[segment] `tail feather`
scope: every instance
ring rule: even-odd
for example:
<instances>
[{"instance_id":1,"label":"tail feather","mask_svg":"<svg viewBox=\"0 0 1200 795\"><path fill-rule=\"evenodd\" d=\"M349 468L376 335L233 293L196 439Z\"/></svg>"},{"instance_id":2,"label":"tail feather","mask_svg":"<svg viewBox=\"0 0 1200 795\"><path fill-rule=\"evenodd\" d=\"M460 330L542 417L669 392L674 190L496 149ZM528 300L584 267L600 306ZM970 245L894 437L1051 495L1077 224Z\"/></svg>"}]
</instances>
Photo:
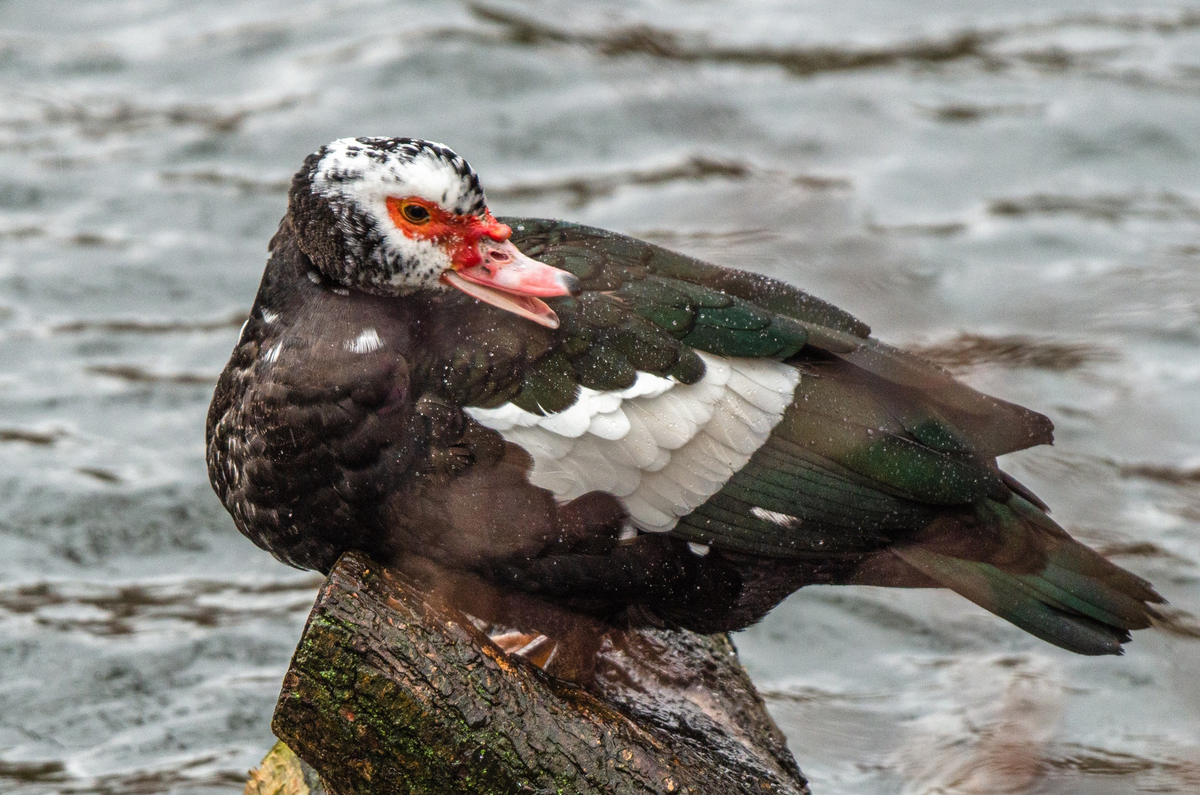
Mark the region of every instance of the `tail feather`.
<instances>
[{"instance_id":1,"label":"tail feather","mask_svg":"<svg viewBox=\"0 0 1200 795\"><path fill-rule=\"evenodd\" d=\"M1018 579L988 564L952 558L917 548L897 549L893 551L908 564L975 603L1041 639L1068 650L1085 655L1120 654L1122 644L1130 639L1129 631L1096 620L1048 602L1044 596L1035 593Z\"/></svg>"},{"instance_id":2,"label":"tail feather","mask_svg":"<svg viewBox=\"0 0 1200 795\"><path fill-rule=\"evenodd\" d=\"M1114 564L1095 551L1071 538L1042 511L1018 496L1003 504L1015 512L1023 519L1067 542L1055 546L1049 557L1049 562L1064 569L1073 575L1098 580L1114 590L1137 602L1163 603L1163 599L1146 580ZM1153 618L1158 616L1151 611Z\"/></svg>"},{"instance_id":3,"label":"tail feather","mask_svg":"<svg viewBox=\"0 0 1200 795\"><path fill-rule=\"evenodd\" d=\"M892 547L892 552L913 569L1043 640L1083 655L1121 654L1121 645L1130 639L1129 631L1148 627L1159 615L1149 604L1164 601L1146 581L1115 565L1069 536L1034 505L1015 495L1004 503L992 501L978 513L992 531L1002 534L1022 534L1016 544L999 543L997 550L1019 546L1039 548L1039 565L1031 571L1027 555L1018 564L1001 554L990 559L971 559L937 549L937 545L917 543Z\"/></svg>"},{"instance_id":4,"label":"tail feather","mask_svg":"<svg viewBox=\"0 0 1200 795\"><path fill-rule=\"evenodd\" d=\"M1037 592L1056 597L1064 604L1065 609L1070 609L1106 623L1132 630L1148 628L1151 624L1151 619L1158 617L1156 612L1142 601L1133 598L1103 582L1051 563L1040 575L1022 575L1019 579Z\"/></svg>"}]
</instances>

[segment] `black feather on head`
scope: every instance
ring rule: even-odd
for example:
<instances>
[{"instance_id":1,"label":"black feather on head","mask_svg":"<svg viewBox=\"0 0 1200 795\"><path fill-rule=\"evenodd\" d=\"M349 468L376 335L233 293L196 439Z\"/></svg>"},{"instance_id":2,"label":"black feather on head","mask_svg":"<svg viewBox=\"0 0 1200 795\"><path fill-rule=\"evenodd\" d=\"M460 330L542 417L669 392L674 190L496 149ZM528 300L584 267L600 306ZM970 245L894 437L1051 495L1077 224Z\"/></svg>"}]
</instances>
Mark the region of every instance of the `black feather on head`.
<instances>
[{"instance_id":1,"label":"black feather on head","mask_svg":"<svg viewBox=\"0 0 1200 795\"><path fill-rule=\"evenodd\" d=\"M388 218L386 198L415 196L433 202L455 215L485 216L486 200L476 173L465 160L443 144L408 138L362 137L336 140L308 156L293 180L289 196L289 212L301 247L324 276L345 287L386 294L404 294L425 288L438 288L441 274L450 266L445 252L428 242L409 239Z\"/></svg>"}]
</instances>

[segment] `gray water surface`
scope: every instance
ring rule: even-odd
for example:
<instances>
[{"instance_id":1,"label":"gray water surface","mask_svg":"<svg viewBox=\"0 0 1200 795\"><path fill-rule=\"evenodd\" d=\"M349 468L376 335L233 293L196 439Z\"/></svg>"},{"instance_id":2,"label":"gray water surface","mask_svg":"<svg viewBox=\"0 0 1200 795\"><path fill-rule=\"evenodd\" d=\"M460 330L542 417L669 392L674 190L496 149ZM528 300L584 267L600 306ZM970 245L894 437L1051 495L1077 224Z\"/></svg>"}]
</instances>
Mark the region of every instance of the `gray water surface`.
<instances>
[{"instance_id":1,"label":"gray water surface","mask_svg":"<svg viewBox=\"0 0 1200 795\"><path fill-rule=\"evenodd\" d=\"M117 0L110 2L0 1L0 618L0 791L20 793L233 793L270 744L270 711L319 579L281 566L240 536L205 482L202 426L211 389L251 302L293 171L323 141L354 134L411 135L446 141L477 167L496 213L561 217L619 230L719 262L784 277L860 315L885 340L924 351L979 388L1048 413L1057 424L1057 445L1007 457L1006 466L1047 500L1064 526L1155 583L1172 603L1167 626L1138 634L1124 658L1082 659L1039 642L951 594L812 587L736 640L818 795L1200 792L1200 143L1200 4L861 0L748 2L633 0L611 4Z\"/></svg>"}]
</instances>

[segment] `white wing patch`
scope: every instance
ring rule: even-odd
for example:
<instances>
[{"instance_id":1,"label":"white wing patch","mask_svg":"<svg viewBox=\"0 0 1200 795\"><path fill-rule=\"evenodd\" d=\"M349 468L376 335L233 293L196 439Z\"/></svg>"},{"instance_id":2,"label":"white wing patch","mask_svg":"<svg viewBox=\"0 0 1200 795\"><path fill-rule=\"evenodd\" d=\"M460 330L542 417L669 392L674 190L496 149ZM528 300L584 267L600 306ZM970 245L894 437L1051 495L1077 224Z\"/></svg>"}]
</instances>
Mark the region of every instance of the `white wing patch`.
<instances>
[{"instance_id":1,"label":"white wing patch","mask_svg":"<svg viewBox=\"0 0 1200 795\"><path fill-rule=\"evenodd\" d=\"M750 513L760 520L770 522L782 527L789 529L801 523L798 517L787 514L769 510L756 506L750 508Z\"/></svg>"},{"instance_id":2,"label":"white wing patch","mask_svg":"<svg viewBox=\"0 0 1200 795\"><path fill-rule=\"evenodd\" d=\"M526 450L534 460L530 481L565 502L594 490L608 491L622 500L634 524L643 531L662 532L714 495L764 442L791 402L800 376L797 369L774 360L729 358L699 353L707 368L704 377L697 384L685 385L671 379L640 372L630 389L605 393L581 387L577 402L562 412L542 416L508 404L493 409L467 408L468 416Z\"/></svg>"}]
</instances>

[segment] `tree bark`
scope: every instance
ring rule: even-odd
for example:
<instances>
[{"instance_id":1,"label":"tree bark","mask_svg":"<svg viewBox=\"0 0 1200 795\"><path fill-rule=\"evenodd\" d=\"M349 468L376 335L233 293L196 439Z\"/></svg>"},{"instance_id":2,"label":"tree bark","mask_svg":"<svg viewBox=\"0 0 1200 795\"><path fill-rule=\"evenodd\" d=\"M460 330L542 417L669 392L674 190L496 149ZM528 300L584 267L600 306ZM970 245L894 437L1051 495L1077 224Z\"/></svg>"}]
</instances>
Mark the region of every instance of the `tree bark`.
<instances>
[{"instance_id":1,"label":"tree bark","mask_svg":"<svg viewBox=\"0 0 1200 795\"><path fill-rule=\"evenodd\" d=\"M349 553L340 560L322 588L284 682L273 725L276 735L319 773L330 795L570 793L731 795L737 793L807 794L805 781L738 660L728 636L658 631L614 632L602 642L594 679L587 690L550 676L524 659L506 654L461 613L440 604L361 554Z\"/></svg>"}]
</instances>

